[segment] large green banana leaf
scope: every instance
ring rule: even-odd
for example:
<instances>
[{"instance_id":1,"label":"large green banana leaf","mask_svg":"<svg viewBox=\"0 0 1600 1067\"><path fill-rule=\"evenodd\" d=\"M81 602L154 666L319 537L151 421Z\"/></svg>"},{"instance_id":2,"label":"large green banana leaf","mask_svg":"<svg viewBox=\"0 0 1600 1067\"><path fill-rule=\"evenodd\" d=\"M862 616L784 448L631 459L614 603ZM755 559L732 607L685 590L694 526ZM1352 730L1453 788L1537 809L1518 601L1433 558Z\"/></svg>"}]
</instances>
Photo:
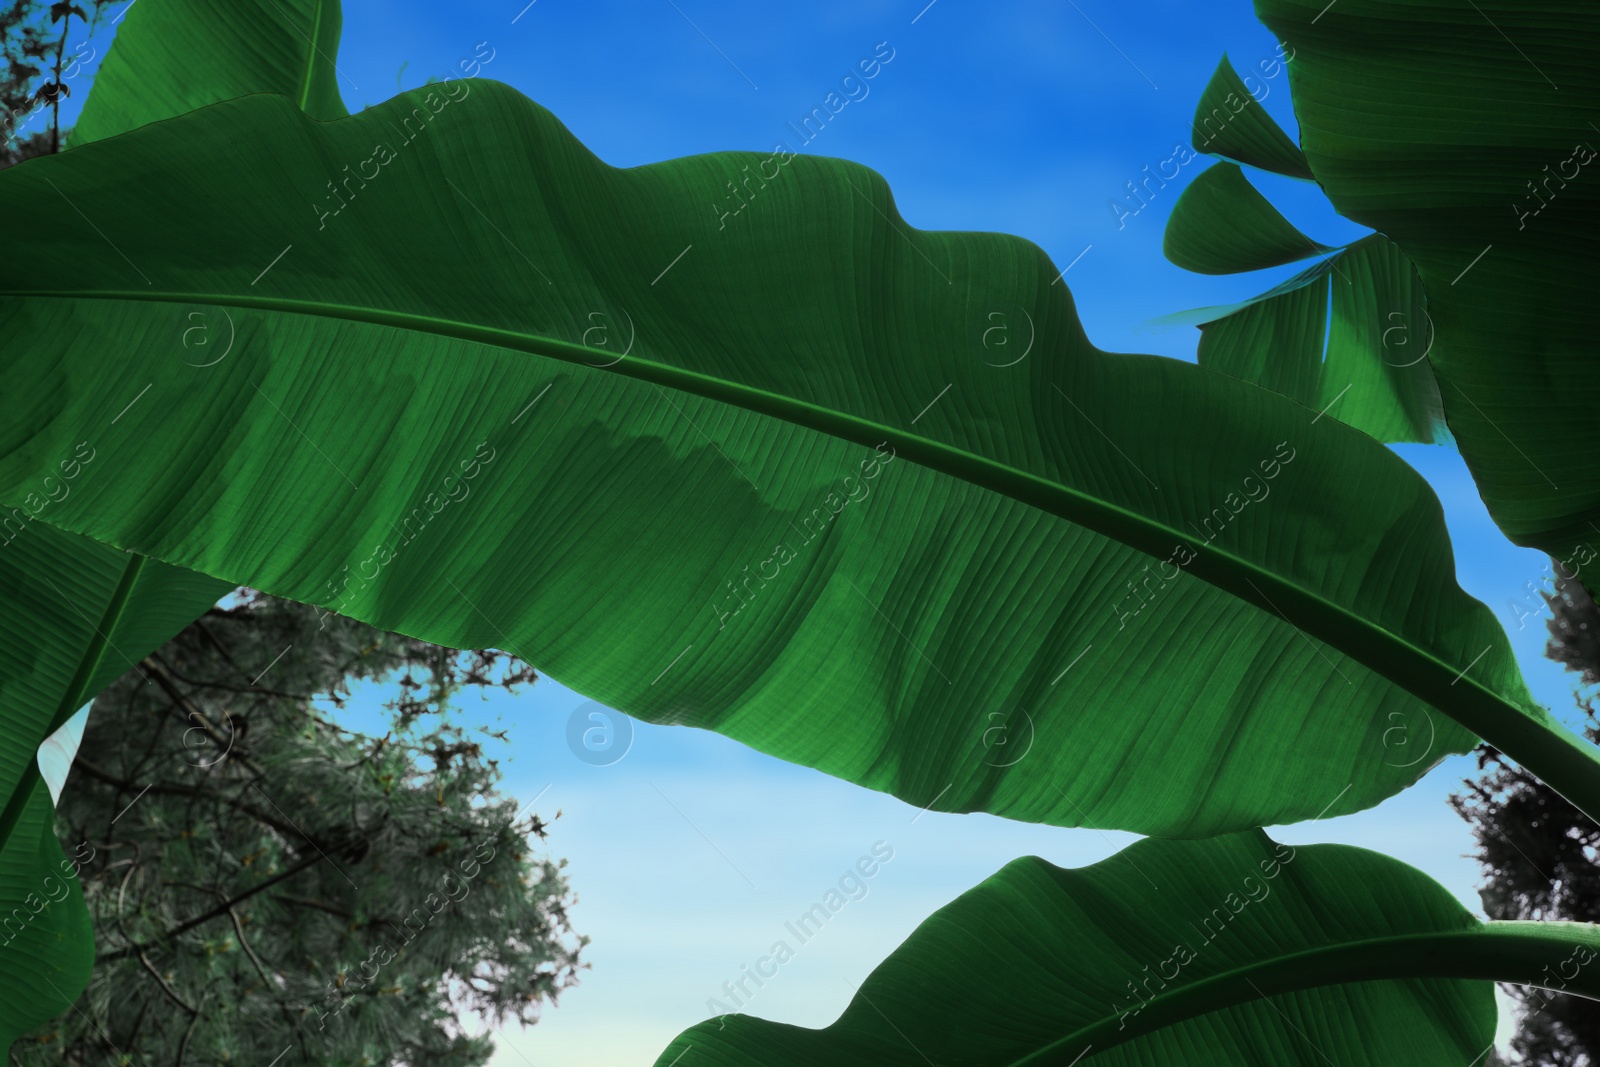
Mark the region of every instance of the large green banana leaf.
<instances>
[{"instance_id":1,"label":"large green banana leaf","mask_svg":"<svg viewBox=\"0 0 1600 1067\"><path fill-rule=\"evenodd\" d=\"M1393 238L1421 272L1436 338L1430 355L1452 431L1494 519L1514 542L1543 549L1566 563L1591 589L1600 520L1600 449L1595 432L1600 389L1590 311L1600 254L1600 171L1594 103L1600 86L1600 12L1579 0L1534 4L1511 0L1480 0L1463 4L1414 0L1256 0L1257 14L1296 54L1289 70L1304 155L1338 211Z\"/></svg>"},{"instance_id":2,"label":"large green banana leaf","mask_svg":"<svg viewBox=\"0 0 1600 1067\"><path fill-rule=\"evenodd\" d=\"M92 91L70 136L74 147L249 93L274 92L290 96L312 117L331 120L348 114L340 96L335 62L340 36L341 15L338 0L141 0L129 9L106 58L96 73Z\"/></svg>"},{"instance_id":3,"label":"large green banana leaf","mask_svg":"<svg viewBox=\"0 0 1600 1067\"><path fill-rule=\"evenodd\" d=\"M0 553L0 641L6 652L0 659L0 794L7 798L0 814L0 1049L37 1024L66 1010L85 983L95 946L75 873L86 843L72 841L73 859L66 859L53 831L54 805L36 759L40 744L93 696L214 603L232 585L60 531L41 518L104 475L104 452L90 444L86 452L70 448L55 461L63 464L20 511L42 510L30 521L7 509Z\"/></svg>"},{"instance_id":4,"label":"large green banana leaf","mask_svg":"<svg viewBox=\"0 0 1600 1067\"><path fill-rule=\"evenodd\" d=\"M1093 866L1069 871L1032 857L1017 860L929 917L863 984L842 1016L827 1029L813 1030L735 1014L830 917L828 899L793 920L750 974L709 993L708 1011L720 1014L680 1034L656 1062L658 1067L813 1067L1046 1067L1171 1064L1325 1067L1329 1064L1461 1067L1480 1063L1493 1039L1496 1012L1489 979L1545 986L1600 1000L1600 932L1574 923L1479 923L1436 882L1391 858L1344 845L1278 845L1258 831L1203 841L1142 841Z\"/></svg>"},{"instance_id":5,"label":"large green banana leaf","mask_svg":"<svg viewBox=\"0 0 1600 1067\"><path fill-rule=\"evenodd\" d=\"M0 328L15 341L0 426L0 501L14 498L76 427L105 427L106 474L46 515L64 528L442 644L511 649L584 694L647 719L710 727L765 751L943 811L983 810L1022 819L1194 836L1363 808L1393 793L1478 732L1596 812L1593 753L1529 703L1499 625L1459 589L1438 503L1422 479L1373 440L1286 398L1179 360L1104 354L1089 346L1054 269L1036 245L1001 235L917 232L902 223L878 175L840 160L728 152L621 171L604 165L542 108L494 82L431 86L338 122L315 122L282 97L250 96L0 174L18 253L0 266ZM174 356L180 333L197 313L234 339L229 357L199 369ZM990 343L998 312L1027 354L998 368Z\"/></svg>"}]
</instances>

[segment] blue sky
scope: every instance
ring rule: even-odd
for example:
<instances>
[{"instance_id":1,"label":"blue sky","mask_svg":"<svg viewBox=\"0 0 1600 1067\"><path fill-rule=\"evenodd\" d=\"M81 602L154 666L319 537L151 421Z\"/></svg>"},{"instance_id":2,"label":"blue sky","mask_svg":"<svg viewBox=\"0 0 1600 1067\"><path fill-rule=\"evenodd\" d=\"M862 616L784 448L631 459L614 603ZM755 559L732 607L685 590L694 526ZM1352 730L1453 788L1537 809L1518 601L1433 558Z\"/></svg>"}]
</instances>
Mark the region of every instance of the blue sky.
<instances>
[{"instance_id":1,"label":"blue sky","mask_svg":"<svg viewBox=\"0 0 1600 1067\"><path fill-rule=\"evenodd\" d=\"M1207 164L1199 158L1122 225L1107 203L1186 143L1196 99L1224 51L1242 71L1274 56L1277 42L1255 21L1248 0L1213 3L1022 0L1002 5L956 0L732 3L727 0L455 0L347 0L338 63L352 111L446 73L486 41L494 56L481 73L514 86L553 111L597 154L618 167L727 148L768 151L860 61L886 41L894 58L806 150L860 161L886 175L903 216L919 228L1006 231L1041 244L1066 275L1089 335L1101 348L1194 359L1197 330L1148 326L1158 315L1253 296L1297 268L1244 278L1193 276L1161 257L1161 229L1179 190ZM1097 861L1133 839L1129 835L1022 825L984 816L927 815L894 800L758 754L712 733L639 724L626 757L608 767L584 764L567 748L567 720L583 699L547 679L521 699L467 704L468 715L509 728L506 789L546 814L560 808L548 847L564 857L581 901L572 918L593 940L583 981L534 1029L503 1034L495 1067L606 1067L649 1063L677 1032L707 1015L706 1005L878 841L894 849L862 899L850 903L758 993L750 1012L808 1026L826 1025L842 1010L865 975L929 913L1018 855L1034 853L1063 866ZM1452 529L1462 585L1491 605L1508 630L1536 696L1572 722L1571 681L1542 655L1546 632L1536 621L1519 628L1510 604L1547 572L1544 556L1509 545L1491 524L1454 450L1410 445L1399 450L1439 491ZM1374 848L1424 869L1478 911L1470 836L1443 800L1473 765L1465 756L1439 766L1417 787L1368 813L1277 831L1289 842L1340 841ZM1365 232L1334 215L1314 186L1268 177L1259 186L1313 238L1334 245ZM1286 74L1266 80L1265 108L1294 131Z\"/></svg>"}]
</instances>

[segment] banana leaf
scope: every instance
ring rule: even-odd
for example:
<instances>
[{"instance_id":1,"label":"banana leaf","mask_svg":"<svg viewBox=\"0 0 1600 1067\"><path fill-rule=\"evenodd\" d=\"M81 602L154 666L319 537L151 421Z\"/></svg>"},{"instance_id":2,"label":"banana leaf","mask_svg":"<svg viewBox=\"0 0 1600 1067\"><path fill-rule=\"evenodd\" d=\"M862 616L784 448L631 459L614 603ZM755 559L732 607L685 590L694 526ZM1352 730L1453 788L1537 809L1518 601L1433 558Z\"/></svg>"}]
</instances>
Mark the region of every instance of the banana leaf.
<instances>
[{"instance_id":1,"label":"banana leaf","mask_svg":"<svg viewBox=\"0 0 1600 1067\"><path fill-rule=\"evenodd\" d=\"M1339 213L1389 236L1415 265L1426 289L1434 341L1429 357L1452 432L1494 520L1512 541L1548 552L1592 591L1600 522L1600 455L1593 430L1600 393L1589 314L1600 237L1600 141L1590 104L1600 90L1600 45L1592 6L1569 1L1544 4L1483 0L1464 5L1365 0L1256 0L1257 15L1294 50L1290 77L1305 158Z\"/></svg>"},{"instance_id":2,"label":"banana leaf","mask_svg":"<svg viewBox=\"0 0 1600 1067\"><path fill-rule=\"evenodd\" d=\"M1330 1063L1457 1067L1480 1062L1493 1041L1496 1014L1490 979L1528 984L1600 1000L1600 933L1576 923L1479 922L1433 880L1393 859L1345 845L1280 845L1258 831L1194 842L1145 840L1083 870L1061 869L1035 857L1016 860L927 919L863 984L838 1021L820 1031L766 1021L739 1012L828 921L827 898L788 924L767 955L707 998L713 1017L678 1036L656 1062L657 1067L804 1067L820 1063L851 1067L1066 1067L1073 1065L1213 1064L1324 1067Z\"/></svg>"},{"instance_id":3,"label":"banana leaf","mask_svg":"<svg viewBox=\"0 0 1600 1067\"><path fill-rule=\"evenodd\" d=\"M841 160L728 152L626 170L605 166L543 109L497 83L454 80L334 122L316 122L284 97L250 96L0 173L19 253L0 269L0 326L17 340L0 433L0 500L14 499L72 426L105 426L147 385L150 392L105 436L107 474L46 516L64 529L442 644L516 651L580 693L646 719L716 729L751 746L932 808L1194 837L1369 807L1480 734L1595 811L1593 753L1530 703L1498 624L1458 588L1438 502L1421 478L1373 440L1284 397L1182 361L1101 353L1090 346L1047 256L1016 237L914 231L901 221L881 177ZM194 313L235 339L227 359L197 368L172 353ZM996 309L1032 347L1004 369L983 356ZM1413 741L1398 759L1396 723Z\"/></svg>"}]
</instances>

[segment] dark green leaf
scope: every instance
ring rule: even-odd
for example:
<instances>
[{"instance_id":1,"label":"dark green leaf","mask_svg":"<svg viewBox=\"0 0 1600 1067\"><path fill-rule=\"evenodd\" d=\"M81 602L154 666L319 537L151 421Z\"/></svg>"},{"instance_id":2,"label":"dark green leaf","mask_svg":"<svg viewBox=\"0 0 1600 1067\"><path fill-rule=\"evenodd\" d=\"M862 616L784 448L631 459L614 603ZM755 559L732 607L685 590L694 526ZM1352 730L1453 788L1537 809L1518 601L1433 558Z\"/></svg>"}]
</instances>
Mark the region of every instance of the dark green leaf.
<instances>
[{"instance_id":1,"label":"dark green leaf","mask_svg":"<svg viewBox=\"0 0 1600 1067\"><path fill-rule=\"evenodd\" d=\"M1451 429L1494 519L1513 541L1548 551L1592 589L1600 518L1600 442L1594 431L1600 399L1592 321L1593 279L1600 271L1600 165L1593 102L1600 94L1600 42L1592 6L1573 2L1531 4L1508 0L1477 0L1469 4L1397 3L1387 0L1257 0L1257 14L1296 51L1290 74L1305 156L1339 212L1390 236L1416 265L1426 288L1436 339L1430 355Z\"/></svg>"},{"instance_id":2,"label":"dark green leaf","mask_svg":"<svg viewBox=\"0 0 1600 1067\"><path fill-rule=\"evenodd\" d=\"M1200 322L1199 363L1280 392L1387 442L1440 442L1448 440L1435 379L1425 357L1432 336L1420 283L1405 256L1382 235L1372 235L1340 251L1283 285L1244 304L1171 317Z\"/></svg>"},{"instance_id":3,"label":"dark green leaf","mask_svg":"<svg viewBox=\"0 0 1600 1067\"><path fill-rule=\"evenodd\" d=\"M1192 124L1191 142L1197 151L1292 177L1310 180L1313 176L1299 149L1248 88L1224 54L1200 98Z\"/></svg>"},{"instance_id":4,"label":"dark green leaf","mask_svg":"<svg viewBox=\"0 0 1600 1067\"><path fill-rule=\"evenodd\" d=\"M19 815L0 844L0 1049L8 1049L14 1040L41 1023L69 1009L87 982L94 955L93 931L76 874L78 857L67 858L53 828L55 809L46 786L35 774L13 798Z\"/></svg>"},{"instance_id":5,"label":"dark green leaf","mask_svg":"<svg viewBox=\"0 0 1600 1067\"><path fill-rule=\"evenodd\" d=\"M1273 267L1332 251L1331 247L1312 241L1294 227L1250 183L1238 165L1223 161L1200 173L1180 195L1169 218L1162 245L1168 259L1184 269L1207 274L1227 274Z\"/></svg>"},{"instance_id":6,"label":"dark green leaf","mask_svg":"<svg viewBox=\"0 0 1600 1067\"><path fill-rule=\"evenodd\" d=\"M53 529L43 518L104 475L104 456L91 446L87 452L70 448L48 466L54 472L20 508L6 510L0 539L0 641L7 653L0 661L0 795L7 799L0 813L0 1046L64 1009L82 988L94 950L76 878L64 868L52 827L54 806L40 774L36 755L42 741L104 687L205 610L232 587L226 583ZM39 984L40 975L56 984L54 989Z\"/></svg>"},{"instance_id":7,"label":"dark green leaf","mask_svg":"<svg viewBox=\"0 0 1600 1067\"><path fill-rule=\"evenodd\" d=\"M223 5L207 0L146 0L132 6L95 78L93 91L71 133L73 147L248 93L275 92L292 97L307 113L324 120L348 115L339 93L336 61L341 25L340 5L332 0L231 0Z\"/></svg>"},{"instance_id":8,"label":"dark green leaf","mask_svg":"<svg viewBox=\"0 0 1600 1067\"><path fill-rule=\"evenodd\" d=\"M1091 867L1067 871L1035 858L1018 859L926 920L864 983L838 1022L817 1031L734 1014L757 989L749 979L710 992L709 1019L680 1035L656 1062L658 1067L812 1067L1016 1067L1182 1064L1325 1067L1329 1064L1405 1064L1417 1067L1462 1067L1479 1061L1493 1040L1496 1012L1489 979L1530 983L1600 998L1600 936L1595 927L1568 923L1479 923L1437 883L1399 862L1361 849L1335 845L1277 846L1260 831L1197 842L1144 840ZM784 937L753 965L757 974L772 978L830 916L828 898L786 925Z\"/></svg>"}]
</instances>

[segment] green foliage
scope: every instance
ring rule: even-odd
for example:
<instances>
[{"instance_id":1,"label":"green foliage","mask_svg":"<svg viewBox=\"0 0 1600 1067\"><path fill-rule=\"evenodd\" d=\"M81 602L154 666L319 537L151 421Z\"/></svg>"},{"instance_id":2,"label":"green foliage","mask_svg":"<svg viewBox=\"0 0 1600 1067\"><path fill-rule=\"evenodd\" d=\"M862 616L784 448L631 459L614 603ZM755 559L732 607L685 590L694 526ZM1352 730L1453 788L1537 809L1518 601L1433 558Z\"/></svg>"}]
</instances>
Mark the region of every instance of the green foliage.
<instances>
[{"instance_id":1,"label":"green foliage","mask_svg":"<svg viewBox=\"0 0 1600 1067\"><path fill-rule=\"evenodd\" d=\"M1066 871L1034 858L1018 859L926 920L864 983L838 1022L816 1032L734 1014L707 1021L681 1034L655 1062L664 1067L693 1048L693 1062L708 1065L909 1067L934 1061L946 1067L1063 1067L1086 1060L1097 1064L1403 1064L1449 1067L1480 1061L1494 1033L1491 989L1485 983L1437 980L1477 970L1540 979L1567 964L1588 996L1600 993L1599 937L1594 927L1563 926L1567 940L1534 923L1481 924L1432 880L1387 857L1339 845L1277 845L1259 831L1196 842L1144 840L1093 866Z\"/></svg>"},{"instance_id":2,"label":"green foliage","mask_svg":"<svg viewBox=\"0 0 1600 1067\"><path fill-rule=\"evenodd\" d=\"M0 915L26 920L26 930L0 947L0 1044L60 1010L76 996L87 976L92 946L76 880L77 864L62 857L50 829L50 799L32 759L41 742L81 704L144 654L210 606L231 584L61 533L38 518L94 481L97 446L86 438L43 462L39 479L14 501L0 522L0 589L6 596L5 625L12 655L0 673L0 696L7 698L0 719L0 764L12 763L0 776ZM29 0L19 0L0 12L0 39L7 64L0 99L7 107L5 164L58 150L57 110L52 106L50 132L35 132L13 147L10 139L48 103L54 105L78 72L82 44L67 64L65 46L70 16L87 17L77 5L56 3L46 16ZM114 123L139 121L140 106L125 103L143 85L161 86L177 75L185 81L192 101L214 102L220 89L143 30L122 33L115 70L132 70L142 81L118 93L116 78L92 97L110 101L90 127L103 132L120 132ZM274 41L257 26L244 50L253 53ZM53 80L44 88L33 87L49 57L54 50ZM219 66L229 66L229 56L212 47L204 51ZM167 3L158 18L179 14L177 3ZM299 28L280 24L274 28L282 39ZM254 88L275 88L273 81L262 80ZM59 898L54 887L67 884Z\"/></svg>"},{"instance_id":3,"label":"green foliage","mask_svg":"<svg viewBox=\"0 0 1600 1067\"><path fill-rule=\"evenodd\" d=\"M1292 177L1310 180L1313 176L1298 147L1266 112L1252 90L1224 55L1197 104L1191 131L1191 142L1199 152ZM1259 74L1265 78L1275 77L1293 57L1280 48L1277 57L1259 61ZM1255 76L1253 70L1251 80L1262 86Z\"/></svg>"},{"instance_id":4,"label":"green foliage","mask_svg":"<svg viewBox=\"0 0 1600 1067\"><path fill-rule=\"evenodd\" d=\"M1392 242L1375 234L1352 243L1266 293L1240 304L1197 310L1168 318L1198 325L1202 333L1198 354L1200 364L1254 382L1386 441L1443 441L1449 438L1436 382L1425 357L1430 337L1424 293L1413 268Z\"/></svg>"},{"instance_id":5,"label":"green foliage","mask_svg":"<svg viewBox=\"0 0 1600 1067\"><path fill-rule=\"evenodd\" d=\"M1419 277L1399 248L1379 233L1336 249L1314 242L1299 231L1254 188L1237 162L1296 177L1311 177L1303 156L1265 111L1224 57L1203 95L1194 120L1199 150L1229 159L1204 171L1179 195L1164 235L1164 253L1176 265L1201 273L1221 274L1263 269L1330 252L1313 267L1244 303L1181 313L1166 320L1200 325L1199 363L1272 389L1387 442L1441 442L1449 439L1436 380L1427 358L1434 337ZM1293 71L1295 58L1291 51L1282 62Z\"/></svg>"},{"instance_id":6,"label":"green foliage","mask_svg":"<svg viewBox=\"0 0 1600 1067\"><path fill-rule=\"evenodd\" d=\"M1339 213L1388 235L1415 265L1426 289L1435 338L1430 357L1454 437L1494 520L1510 539L1563 559L1591 537L1600 518L1600 466L1593 423L1600 396L1589 313L1600 229L1600 137L1589 123L1600 84L1600 42L1592 6L1573 0L1528 5L1517 0L1478 0L1464 5L1378 0L1341 0L1321 14L1327 0L1256 0L1257 15L1294 50L1290 76L1304 155ZM1595 592L1591 575L1579 579Z\"/></svg>"},{"instance_id":7,"label":"green foliage","mask_svg":"<svg viewBox=\"0 0 1600 1067\"><path fill-rule=\"evenodd\" d=\"M1485 912L1492 918L1600 922L1600 834L1595 823L1535 777L1487 747L1478 754L1482 777L1465 782L1466 790L1450 799L1455 810L1472 825L1486 884L1481 893ZM1520 1002L1517 1032L1513 1039L1514 1064L1589 1067L1600 1060L1600 1014L1588 1000L1559 994L1547 988L1508 986L1507 991ZM1543 594L1552 612L1547 653L1579 676L1586 686L1600 681L1600 611L1573 574L1557 570L1552 590ZM1593 698L1579 702L1587 720L1585 736L1600 744L1600 720Z\"/></svg>"},{"instance_id":8,"label":"green foliage","mask_svg":"<svg viewBox=\"0 0 1600 1067\"><path fill-rule=\"evenodd\" d=\"M1400 766L1383 743L1397 721L1436 720L1435 760L1483 735L1568 787L1595 758L1529 703L1498 624L1459 590L1436 497L1386 448L1275 394L1176 360L1106 354L1091 348L1038 248L1004 236L906 232L876 174L842 161L797 156L726 232L702 205L759 156L727 153L620 171L598 161L545 111L504 86L456 80L334 122L314 122L281 97L249 96L0 174L0 193L25 209L65 195L97 216L123 219L114 240L160 286L152 290L90 230L49 230L52 255L0 270L18 395L59 397L50 404L6 404L0 498L22 484L63 425L103 425L149 385L116 429L141 447L107 447L104 479L51 514L65 529L447 645L519 650L583 694L644 718L710 727L776 755L941 809L1189 836L1361 809L1415 780L1427 763ZM1005 374L973 355L995 305L1037 324L1036 351ZM984 749L988 713L1022 708L1037 738L1027 762L1003 766ZM227 360L198 368L170 354L195 316L236 345ZM258 236L220 244L206 235L225 218ZM520 251L509 262L481 254L489 239ZM346 192L307 205L334 172ZM112 336L124 357L112 371L100 355ZM47 239L20 229L19 250Z\"/></svg>"},{"instance_id":9,"label":"green foliage","mask_svg":"<svg viewBox=\"0 0 1600 1067\"><path fill-rule=\"evenodd\" d=\"M116 41L95 77L95 86L74 129L70 144L77 146L217 102L256 92L281 92L316 119L335 119L348 114L340 96L335 61L340 38L341 14L339 4L325 0L230 0L225 4L183 1L133 6L119 27Z\"/></svg>"},{"instance_id":10,"label":"green foliage","mask_svg":"<svg viewBox=\"0 0 1600 1067\"><path fill-rule=\"evenodd\" d=\"M87 976L93 952L73 864L63 854L51 830L52 800L35 756L43 742L96 693L217 600L229 587L213 578L175 568L59 531L32 516L45 514L87 481L98 454L70 449L41 488L0 520L0 639L7 650L0 662L0 795L6 798L0 821L0 1045L65 1009Z\"/></svg>"},{"instance_id":11,"label":"green foliage","mask_svg":"<svg viewBox=\"0 0 1600 1067\"><path fill-rule=\"evenodd\" d=\"M532 669L496 653L457 653L271 598L252 595L234 607L213 610L143 660L98 698L56 820L80 873L99 946L93 980L72 1011L18 1044L12 1062L29 1065L241 1062L286 1050L279 1064L482 1064L493 1048L488 1038L466 1036L457 1020L471 1012L494 1026L536 1020L541 1005L575 980L581 944L565 916L571 895L561 866L534 851L547 823L496 790L499 771L474 738L452 724L463 696L497 686L513 692L535 678ZM386 707L394 728L380 738L341 726L349 685L363 680L398 694Z\"/></svg>"},{"instance_id":12,"label":"green foliage","mask_svg":"<svg viewBox=\"0 0 1600 1067\"><path fill-rule=\"evenodd\" d=\"M1164 252L1175 265L1200 273L1221 274L1257 270L1289 263L1334 250L1303 235L1251 185L1239 166L1224 161L1201 172L1184 191L1169 220L1164 236Z\"/></svg>"},{"instance_id":13,"label":"green foliage","mask_svg":"<svg viewBox=\"0 0 1600 1067\"><path fill-rule=\"evenodd\" d=\"M1593 923L1600 919L1600 835L1592 821L1534 777L1489 748L1480 753L1481 778L1466 781L1464 792L1450 798L1457 812L1472 825L1486 884L1481 894L1485 912L1494 919L1571 920ZM1518 1031L1513 1040L1514 1063L1554 1067L1589 1067L1600 1053L1600 1014L1591 1000L1571 995L1556 982L1508 989L1520 1006ZM1600 743L1600 727L1592 703L1586 706L1589 740Z\"/></svg>"},{"instance_id":14,"label":"green foliage","mask_svg":"<svg viewBox=\"0 0 1600 1067\"><path fill-rule=\"evenodd\" d=\"M70 152L0 174L11 244L0 277L8 388L0 397L0 502L26 505L60 542L28 572L48 576L108 553L153 583L136 657L199 611L170 594L191 570L325 607L418 639L528 654L584 694L653 721L699 725L923 806L1194 838L1371 806L1481 735L1584 811L1600 815L1597 755L1530 702L1495 619L1459 590L1437 500L1418 477L1374 439L1439 439L1431 376L1378 367L1371 316L1422 307L1413 257L1432 296L1444 255L1427 226L1355 244L1206 329L1200 367L1092 348L1051 263L1024 240L906 228L879 176L837 159L722 153L626 170L605 167L545 111L503 86L453 77L344 118L332 58L336 5L143 0L129 17ZM1484 979L1539 983L1597 943L1593 927L1478 926L1424 877L1364 852L1309 846L1278 897L1295 908L1238 913L1243 932L1138 1011L1101 1005L1147 931L1169 961L1170 923L1271 843L1249 833L1202 842L1147 841L1085 873L1019 861L939 916L872 980L885 998L817 1035L735 1019L692 1031L699 1052L731 1062L919 1062L895 1016L960 1062L1066 1063L1096 1042L1093 1057L1316 1062L1308 1032L1360 1061L1466 1062L1492 1022ZM185 885L144 882L155 862L93 871L88 886L107 948L85 1003L134 1040L121 992L135 978L182 1013L150 1026L157 1061L242 1050L204 1018L211 998L251 1026L311 1016L317 967L372 965L364 935L444 863L469 859L487 831L468 795L493 785L463 737L411 724L390 741L348 736L290 699L281 747L212 724L203 737L245 747L207 774L214 796L154 790L117 842L148 840ZM1177 203L1168 247L1197 269L1244 270L1323 253L1253 191L1236 163L1320 180L1352 216L1416 221L1415 188L1377 178L1325 96L1312 103L1303 156L1224 61L1195 115L1223 157ZM0 893L61 862L31 763L39 738L105 684L94 640L43 628L16 684L64 696L24 709L0 750L15 770L0 847ZM1456 28L1471 15L1359 0L1313 17L1306 4L1262 1L1286 27L1297 96L1462 74L1452 57L1371 78L1347 43L1403 11ZM407 1033L406 1061L482 1058L434 1007L394 1023L379 975L363 976L333 1052L298 1045L303 1062L359 1061L391 1027ZM66 950L29 943L9 1026L34 1025L51 999L23 983L50 968L75 992L88 956L81 904L69 893L28 928ZM558 874L542 867L541 950L505 963L506 987L550 995L572 975ZM27 504L78 426L104 427L104 464L61 500ZM1591 468L1571 494L1496 502L1498 519L1538 540L1593 502ZM421 947L395 954L491 1014L522 1011ZM113 767L88 759L102 809L131 793L145 766L127 745ZM308 769L293 826L240 797L278 784ZM160 811L182 799L226 814L175 845ZM1476 333L1449 297L1450 351L1413 365L1458 368ZM713 208L732 182L759 194L733 225ZM105 1055L69 1021L42 1048ZM1393 759L1396 724L1432 739L1420 758ZM179 705L182 665L151 666L165 700ZM1469 118L1411 106L1475 146ZM458 820L433 856L430 799ZM997 307L1016 346L985 360ZM1538 324L1568 370L1568 324ZM163 698L138 688L122 695L154 722ZM90 719L92 752L131 731ZM1578 302L1560 289L1538 308L1554 318ZM285 920L322 902L335 924ZM239 906L195 919L205 895ZM391 890L381 903L360 897L365 879ZM198 39L221 44L188 72ZM380 844L407 858L381 871ZM1581 965L1572 989L1600 990Z\"/></svg>"},{"instance_id":15,"label":"green foliage","mask_svg":"<svg viewBox=\"0 0 1600 1067\"><path fill-rule=\"evenodd\" d=\"M71 994L86 983L93 960L93 930L75 874L76 864L65 855L52 829L53 801L43 783L36 776L10 795L7 832L0 855L0 951L6 970L0 973L0 987L6 1000L0 1006L0 1042L8 1045L25 1030L62 1012L70 1004Z\"/></svg>"}]
</instances>

